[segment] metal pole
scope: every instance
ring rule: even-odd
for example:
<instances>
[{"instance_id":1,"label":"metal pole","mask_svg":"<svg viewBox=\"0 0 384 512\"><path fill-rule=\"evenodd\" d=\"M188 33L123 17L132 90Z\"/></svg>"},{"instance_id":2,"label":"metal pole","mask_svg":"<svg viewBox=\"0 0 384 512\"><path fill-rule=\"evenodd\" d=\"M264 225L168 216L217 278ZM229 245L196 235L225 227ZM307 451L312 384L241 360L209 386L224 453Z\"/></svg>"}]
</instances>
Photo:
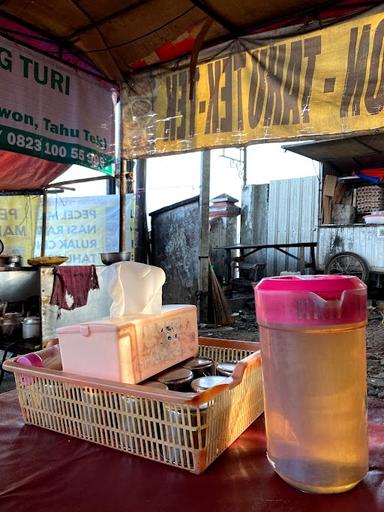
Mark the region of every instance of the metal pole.
<instances>
[{"instance_id":1,"label":"metal pole","mask_svg":"<svg viewBox=\"0 0 384 512\"><path fill-rule=\"evenodd\" d=\"M247 184L247 147L245 146L242 148L243 152L243 186L244 188Z\"/></svg>"},{"instance_id":2,"label":"metal pole","mask_svg":"<svg viewBox=\"0 0 384 512\"><path fill-rule=\"evenodd\" d=\"M47 215L47 192L44 188L43 192L43 196L42 215L42 223L41 244L41 254L40 252L41 258L45 256L46 241L46 237Z\"/></svg>"},{"instance_id":3,"label":"metal pole","mask_svg":"<svg viewBox=\"0 0 384 512\"><path fill-rule=\"evenodd\" d=\"M114 183L115 179L113 176L103 176L101 177L96 177L80 179L68 180L69 181L58 182L52 183L47 186L47 188L54 187L60 187L66 185L82 183L97 181L108 180Z\"/></svg>"},{"instance_id":4,"label":"metal pole","mask_svg":"<svg viewBox=\"0 0 384 512\"><path fill-rule=\"evenodd\" d=\"M119 251L121 252L126 251L126 192L127 188L126 175L124 168L125 161L121 157L120 162L119 170L120 184L120 208L119 237Z\"/></svg>"},{"instance_id":5,"label":"metal pole","mask_svg":"<svg viewBox=\"0 0 384 512\"><path fill-rule=\"evenodd\" d=\"M147 263L148 253L147 220L146 222L146 159L138 159L136 166L136 184L135 207L135 261L143 263Z\"/></svg>"},{"instance_id":6,"label":"metal pole","mask_svg":"<svg viewBox=\"0 0 384 512\"><path fill-rule=\"evenodd\" d=\"M134 190L134 160L130 159L126 161L126 165L127 177L126 175L127 181L127 193L129 194L133 194Z\"/></svg>"},{"instance_id":7,"label":"metal pole","mask_svg":"<svg viewBox=\"0 0 384 512\"><path fill-rule=\"evenodd\" d=\"M107 195L115 195L116 193L116 183L115 179L109 179L106 184L106 191Z\"/></svg>"},{"instance_id":8,"label":"metal pole","mask_svg":"<svg viewBox=\"0 0 384 512\"><path fill-rule=\"evenodd\" d=\"M209 206L210 184L210 151L206 150L202 152L201 165L200 194L199 204L200 214L200 244L199 267L199 277L198 281L199 293L199 319L200 323L206 323L208 320L208 299L209 277Z\"/></svg>"}]
</instances>

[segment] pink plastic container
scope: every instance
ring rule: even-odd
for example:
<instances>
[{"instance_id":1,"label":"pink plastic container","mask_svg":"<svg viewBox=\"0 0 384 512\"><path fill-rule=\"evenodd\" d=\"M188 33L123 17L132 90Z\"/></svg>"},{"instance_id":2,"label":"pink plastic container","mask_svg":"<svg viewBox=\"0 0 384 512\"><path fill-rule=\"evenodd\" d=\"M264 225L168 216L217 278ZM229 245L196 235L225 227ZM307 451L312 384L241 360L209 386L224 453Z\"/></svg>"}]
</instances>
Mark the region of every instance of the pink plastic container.
<instances>
[{"instance_id":1,"label":"pink plastic container","mask_svg":"<svg viewBox=\"0 0 384 512\"><path fill-rule=\"evenodd\" d=\"M255 288L256 311L260 332L264 384L268 458L278 474L290 484L302 490L317 493L335 493L345 491L355 486L365 475L368 465L366 406L366 373L365 328L367 319L366 286L355 276L294 276L265 278Z\"/></svg>"},{"instance_id":2,"label":"pink plastic container","mask_svg":"<svg viewBox=\"0 0 384 512\"><path fill-rule=\"evenodd\" d=\"M192 305L168 305L162 307L161 313L157 315L140 314L89 322L57 329L60 346L63 370L71 373L131 384L138 383L178 363L196 355L198 351L197 322L196 307Z\"/></svg>"},{"instance_id":3,"label":"pink plastic container","mask_svg":"<svg viewBox=\"0 0 384 512\"><path fill-rule=\"evenodd\" d=\"M62 370L62 367L59 344L58 346L57 344L45 349L39 351L26 354L17 357L16 361L21 364L32 367L43 368L49 368L57 370Z\"/></svg>"}]
</instances>

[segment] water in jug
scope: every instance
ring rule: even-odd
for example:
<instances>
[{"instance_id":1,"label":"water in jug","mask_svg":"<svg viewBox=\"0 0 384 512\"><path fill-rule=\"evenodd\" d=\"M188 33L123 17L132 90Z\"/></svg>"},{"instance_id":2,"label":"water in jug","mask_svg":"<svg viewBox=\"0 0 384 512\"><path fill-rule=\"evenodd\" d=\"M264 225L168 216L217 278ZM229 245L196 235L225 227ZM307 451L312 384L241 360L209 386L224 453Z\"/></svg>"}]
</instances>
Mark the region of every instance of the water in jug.
<instances>
[{"instance_id":1,"label":"water in jug","mask_svg":"<svg viewBox=\"0 0 384 512\"><path fill-rule=\"evenodd\" d=\"M318 493L336 493L349 490L362 480L368 468L368 446L367 437L365 328L367 320L366 287L357 277L340 275L320 276L293 276L265 278L255 288L256 313L260 331L264 385L267 444L267 456L275 470L284 480L303 491Z\"/></svg>"}]
</instances>

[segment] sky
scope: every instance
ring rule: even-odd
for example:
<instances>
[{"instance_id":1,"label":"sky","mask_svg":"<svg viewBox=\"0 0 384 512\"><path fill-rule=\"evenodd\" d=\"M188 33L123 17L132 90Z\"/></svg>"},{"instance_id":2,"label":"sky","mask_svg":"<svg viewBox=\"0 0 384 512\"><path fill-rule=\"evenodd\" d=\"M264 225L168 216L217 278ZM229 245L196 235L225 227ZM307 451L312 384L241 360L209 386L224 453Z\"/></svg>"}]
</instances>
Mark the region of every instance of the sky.
<instances>
[{"instance_id":1,"label":"sky","mask_svg":"<svg viewBox=\"0 0 384 512\"><path fill-rule=\"evenodd\" d=\"M190 154L150 158L147 162L147 208L149 212L199 194L200 188L200 170L201 152L189 153ZM247 150L247 184L259 184L268 183L272 180L315 175L318 171L318 164L307 158L283 150L280 144L269 144L250 146ZM226 193L240 200L243 182L242 167L237 161L241 158L241 151L236 148L211 151L211 169L210 198ZM232 157L235 161L231 160L227 157Z\"/></svg>"},{"instance_id":2,"label":"sky","mask_svg":"<svg viewBox=\"0 0 384 512\"><path fill-rule=\"evenodd\" d=\"M200 170L201 152L195 152L186 154L148 158L147 163L147 213L199 194L200 188ZM267 143L247 147L247 184L259 184L268 183L272 180L285 179L314 175L318 173L318 164L308 158L286 151L278 143ZM241 150L234 148L211 151L211 169L210 198L226 193L234 197L240 201L243 182L243 167L241 163ZM76 191L66 191L64 195L104 195L106 188L106 180L75 185ZM56 181L61 181L86 177L97 177L102 176L100 172L78 166L73 166Z\"/></svg>"}]
</instances>

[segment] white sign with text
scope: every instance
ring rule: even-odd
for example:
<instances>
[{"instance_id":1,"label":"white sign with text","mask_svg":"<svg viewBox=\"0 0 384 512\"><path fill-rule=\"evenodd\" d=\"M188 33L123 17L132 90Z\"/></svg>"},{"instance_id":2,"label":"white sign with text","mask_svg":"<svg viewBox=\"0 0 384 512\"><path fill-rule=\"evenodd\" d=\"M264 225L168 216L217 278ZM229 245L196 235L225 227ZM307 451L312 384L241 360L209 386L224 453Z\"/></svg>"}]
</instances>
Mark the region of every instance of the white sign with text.
<instances>
[{"instance_id":1,"label":"white sign with text","mask_svg":"<svg viewBox=\"0 0 384 512\"><path fill-rule=\"evenodd\" d=\"M74 265L101 264L100 253L105 252L115 252L119 250L119 195L107 195L105 196L79 197L70 197L66 198L56 197L48 197L46 247L46 256L68 256L67 265ZM126 244L127 250L131 250L132 245L133 211L132 205L133 195L127 195L127 205L126 209L127 227ZM41 246L41 210L40 212L36 238L35 255L39 255Z\"/></svg>"},{"instance_id":2,"label":"white sign with text","mask_svg":"<svg viewBox=\"0 0 384 512\"><path fill-rule=\"evenodd\" d=\"M46 56L4 38L0 36L0 148L62 163L77 164L99 170L107 174L112 174L115 148L114 108L117 95L113 86L87 74Z\"/></svg>"}]
</instances>

